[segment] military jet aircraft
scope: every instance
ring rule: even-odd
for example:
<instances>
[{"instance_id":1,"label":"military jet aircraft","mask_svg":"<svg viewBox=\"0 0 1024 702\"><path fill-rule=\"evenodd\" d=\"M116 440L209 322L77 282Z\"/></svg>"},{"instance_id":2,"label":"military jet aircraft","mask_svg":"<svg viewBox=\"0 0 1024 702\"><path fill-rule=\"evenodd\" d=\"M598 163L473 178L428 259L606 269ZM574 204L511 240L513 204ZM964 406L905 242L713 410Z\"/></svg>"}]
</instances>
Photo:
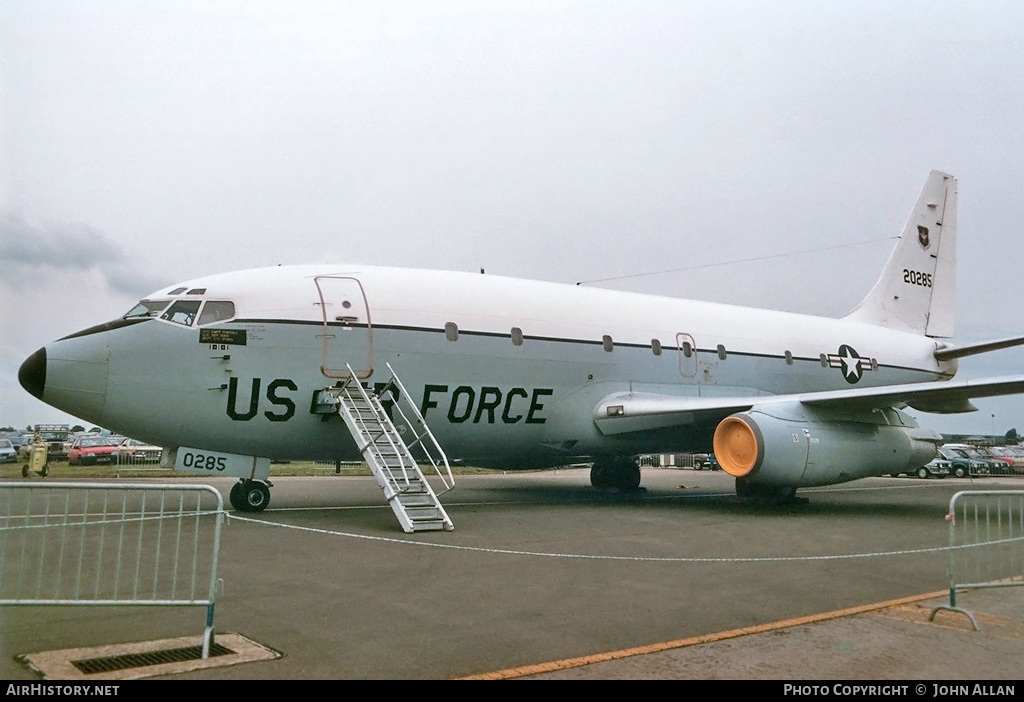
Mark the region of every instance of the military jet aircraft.
<instances>
[{"instance_id":1,"label":"military jet aircraft","mask_svg":"<svg viewBox=\"0 0 1024 702\"><path fill-rule=\"evenodd\" d=\"M591 482L598 488L634 489L640 482L637 454L712 451L742 496L792 497L796 489L912 470L934 458L939 434L918 426L903 408L932 412L970 412L971 398L1024 392L1024 376L965 382L952 380L960 357L1024 343L1024 337L954 347L956 180L936 170L930 176L876 285L850 314L839 319L488 275L352 265L283 266L212 275L155 291L122 317L54 340L28 358L20 368L20 383L34 396L79 418L168 448L178 469L240 476L231 500L239 509L262 510L269 500L268 459L337 460L364 457L390 472L412 446L436 446L447 457L480 466L512 470L592 461Z\"/></svg>"}]
</instances>

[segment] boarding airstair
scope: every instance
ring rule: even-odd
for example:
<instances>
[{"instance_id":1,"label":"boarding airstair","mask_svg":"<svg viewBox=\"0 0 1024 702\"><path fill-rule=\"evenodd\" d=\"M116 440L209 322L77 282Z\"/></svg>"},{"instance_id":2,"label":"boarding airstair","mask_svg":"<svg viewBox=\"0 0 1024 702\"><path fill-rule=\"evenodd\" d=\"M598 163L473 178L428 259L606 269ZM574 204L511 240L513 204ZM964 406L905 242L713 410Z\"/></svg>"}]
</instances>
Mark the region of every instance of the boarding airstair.
<instances>
[{"instance_id":1,"label":"boarding airstair","mask_svg":"<svg viewBox=\"0 0 1024 702\"><path fill-rule=\"evenodd\" d=\"M335 408L350 432L405 532L440 530L453 530L453 524L437 497L455 486L447 458L392 368L387 364L392 377L372 391L361 386L351 368L348 380L318 393L318 406ZM421 465L430 466L445 488L436 494L422 472Z\"/></svg>"}]
</instances>

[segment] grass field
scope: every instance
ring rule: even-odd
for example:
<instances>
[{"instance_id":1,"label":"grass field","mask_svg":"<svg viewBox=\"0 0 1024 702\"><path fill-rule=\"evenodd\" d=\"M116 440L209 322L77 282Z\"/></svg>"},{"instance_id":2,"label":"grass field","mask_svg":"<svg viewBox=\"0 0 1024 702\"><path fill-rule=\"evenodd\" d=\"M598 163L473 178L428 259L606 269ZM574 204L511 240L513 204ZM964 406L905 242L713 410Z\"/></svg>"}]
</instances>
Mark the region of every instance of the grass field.
<instances>
[{"instance_id":1,"label":"grass field","mask_svg":"<svg viewBox=\"0 0 1024 702\"><path fill-rule=\"evenodd\" d=\"M112 466L108 465L72 466L65 461L56 461L49 465L47 479L58 481L106 478L169 478L194 476L199 474L164 469L154 466ZM339 469L333 464L304 461L295 461L286 463L271 463L270 478L277 476L325 476L329 475L366 476L372 475L365 463L342 463ZM24 459L13 463L7 463L0 466L0 479L22 479L22 468L25 464ZM461 475L494 472L490 470L465 466L453 466L452 473ZM33 474L28 479L40 479L40 476Z\"/></svg>"}]
</instances>

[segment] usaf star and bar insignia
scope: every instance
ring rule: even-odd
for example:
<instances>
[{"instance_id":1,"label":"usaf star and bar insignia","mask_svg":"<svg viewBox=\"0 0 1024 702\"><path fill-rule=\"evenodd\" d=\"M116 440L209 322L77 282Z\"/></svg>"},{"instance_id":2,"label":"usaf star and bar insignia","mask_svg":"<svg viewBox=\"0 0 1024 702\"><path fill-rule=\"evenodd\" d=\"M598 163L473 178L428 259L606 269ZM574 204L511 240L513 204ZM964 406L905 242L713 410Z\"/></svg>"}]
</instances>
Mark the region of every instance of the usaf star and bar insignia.
<instances>
[{"instance_id":1,"label":"usaf star and bar insignia","mask_svg":"<svg viewBox=\"0 0 1024 702\"><path fill-rule=\"evenodd\" d=\"M861 378L864 371L876 370L877 366L873 359L861 357L851 346L844 344L839 347L837 354L829 354L827 358L829 367L841 369L845 380L851 384L857 383Z\"/></svg>"}]
</instances>

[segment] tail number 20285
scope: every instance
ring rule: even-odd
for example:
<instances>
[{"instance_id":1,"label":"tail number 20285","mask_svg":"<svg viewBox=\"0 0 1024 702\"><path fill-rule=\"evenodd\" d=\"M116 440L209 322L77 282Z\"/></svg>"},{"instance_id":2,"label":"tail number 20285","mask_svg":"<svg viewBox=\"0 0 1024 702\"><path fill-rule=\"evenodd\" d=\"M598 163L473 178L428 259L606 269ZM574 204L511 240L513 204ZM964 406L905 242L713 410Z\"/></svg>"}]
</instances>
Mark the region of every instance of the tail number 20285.
<instances>
[{"instance_id":1,"label":"tail number 20285","mask_svg":"<svg viewBox=\"0 0 1024 702\"><path fill-rule=\"evenodd\" d=\"M904 278L904 283L926 287L932 287L932 275L927 273L906 269L903 270Z\"/></svg>"}]
</instances>

